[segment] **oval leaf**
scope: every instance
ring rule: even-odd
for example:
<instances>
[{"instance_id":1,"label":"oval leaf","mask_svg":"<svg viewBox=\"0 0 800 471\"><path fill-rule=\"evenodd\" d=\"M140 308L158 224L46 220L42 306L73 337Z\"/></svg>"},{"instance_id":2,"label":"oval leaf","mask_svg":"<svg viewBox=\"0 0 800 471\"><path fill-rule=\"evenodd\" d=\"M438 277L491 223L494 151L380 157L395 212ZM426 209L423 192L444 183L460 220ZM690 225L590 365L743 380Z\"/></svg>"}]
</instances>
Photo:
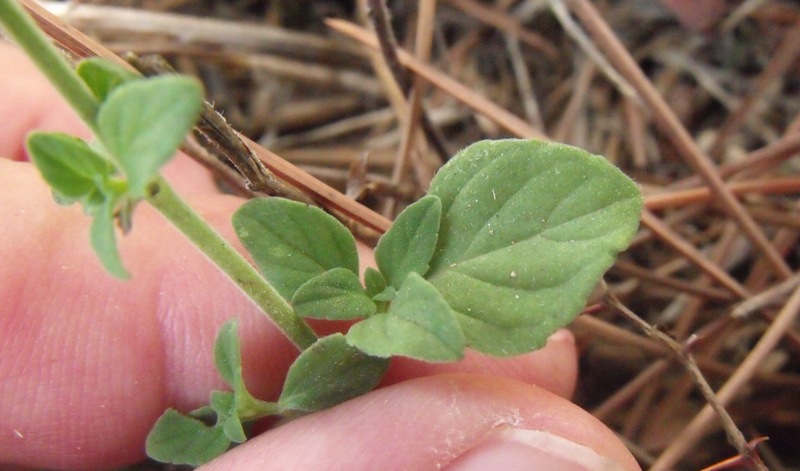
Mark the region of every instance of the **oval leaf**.
<instances>
[{"instance_id":1,"label":"oval leaf","mask_svg":"<svg viewBox=\"0 0 800 471\"><path fill-rule=\"evenodd\" d=\"M370 356L348 344L342 334L334 334L320 339L307 349L301 353L289 369L279 403L287 409L309 412L324 409L361 395L373 389L379 382L388 367L388 360Z\"/></svg>"},{"instance_id":2,"label":"oval leaf","mask_svg":"<svg viewBox=\"0 0 800 471\"><path fill-rule=\"evenodd\" d=\"M364 273L365 291L366 289L367 296L372 297L380 293L386 289L387 285L386 281L382 274L379 271L372 267L367 267Z\"/></svg>"},{"instance_id":3,"label":"oval leaf","mask_svg":"<svg viewBox=\"0 0 800 471\"><path fill-rule=\"evenodd\" d=\"M358 257L353 236L342 224L319 208L280 198L259 198L248 202L233 214L233 226L239 238L252 257L261 272L286 300L291 300L296 290L309 280L331 269L341 267L354 273L358 272Z\"/></svg>"},{"instance_id":4,"label":"oval leaf","mask_svg":"<svg viewBox=\"0 0 800 471\"><path fill-rule=\"evenodd\" d=\"M375 251L375 257L377 265L389 284L399 289L408 274L413 272L423 275L427 272L429 262L436 246L441 216L441 202L437 196L428 195L409 206L399 214L389 230L380 238Z\"/></svg>"},{"instance_id":5,"label":"oval leaf","mask_svg":"<svg viewBox=\"0 0 800 471\"><path fill-rule=\"evenodd\" d=\"M416 273L410 273L397 295L387 313L377 314L351 327L347 334L347 342L372 355L382 357L398 355L434 362L454 361L462 358L465 345L464 335L448 304L435 287Z\"/></svg>"},{"instance_id":6,"label":"oval leaf","mask_svg":"<svg viewBox=\"0 0 800 471\"><path fill-rule=\"evenodd\" d=\"M237 332L237 320L228 320L220 329L216 337L214 347L214 357L215 365L219 373L232 388L237 389L243 382L241 368L241 352L240 343Z\"/></svg>"},{"instance_id":7,"label":"oval leaf","mask_svg":"<svg viewBox=\"0 0 800 471\"><path fill-rule=\"evenodd\" d=\"M298 288L292 299L292 304L297 314L303 317L334 320L342 320L362 318L375 314L376 306L366 294L356 274L344 268L334 268L310 280Z\"/></svg>"},{"instance_id":8,"label":"oval leaf","mask_svg":"<svg viewBox=\"0 0 800 471\"><path fill-rule=\"evenodd\" d=\"M221 427L209 427L202 422L193 418L185 416L173 409L168 409L158 420L149 434L146 441L146 452L151 458L164 463L183 464L198 466L210 461L227 451L230 445L230 441Z\"/></svg>"},{"instance_id":9,"label":"oval leaf","mask_svg":"<svg viewBox=\"0 0 800 471\"><path fill-rule=\"evenodd\" d=\"M104 101L112 90L121 84L130 81L143 79L141 76L123 67L108 60L97 57L93 57L80 61L76 68L76 72L101 102Z\"/></svg>"},{"instance_id":10,"label":"oval leaf","mask_svg":"<svg viewBox=\"0 0 800 471\"><path fill-rule=\"evenodd\" d=\"M105 147L116 160L129 180L130 189L135 196L145 195L145 187L156 174L158 170L176 151L199 117L203 102L202 88L197 80L187 77L171 75L124 83L113 89L99 110L97 124L99 137Z\"/></svg>"},{"instance_id":11,"label":"oval leaf","mask_svg":"<svg viewBox=\"0 0 800 471\"><path fill-rule=\"evenodd\" d=\"M642 205L641 193L632 181L603 158L570 146L526 140L481 141L461 151L436 174L429 192L441 198L443 215L438 244L427 276L455 311L471 347L495 355L519 354L542 346L551 333L570 322L583 309L586 298L620 251L626 248L637 228Z\"/></svg>"},{"instance_id":12,"label":"oval leaf","mask_svg":"<svg viewBox=\"0 0 800 471\"><path fill-rule=\"evenodd\" d=\"M34 132L27 138L27 148L33 163L56 194L59 200L65 203L79 202L89 205L100 205L106 197L104 193L106 180L113 175L114 170L113 165L82 140L65 134Z\"/></svg>"},{"instance_id":13,"label":"oval leaf","mask_svg":"<svg viewBox=\"0 0 800 471\"><path fill-rule=\"evenodd\" d=\"M120 279L129 279L130 275L125 268L122 262L118 249L114 221L115 200L109 197L102 205L92 208L93 221L90 227L90 244L106 270L114 276Z\"/></svg>"}]
</instances>

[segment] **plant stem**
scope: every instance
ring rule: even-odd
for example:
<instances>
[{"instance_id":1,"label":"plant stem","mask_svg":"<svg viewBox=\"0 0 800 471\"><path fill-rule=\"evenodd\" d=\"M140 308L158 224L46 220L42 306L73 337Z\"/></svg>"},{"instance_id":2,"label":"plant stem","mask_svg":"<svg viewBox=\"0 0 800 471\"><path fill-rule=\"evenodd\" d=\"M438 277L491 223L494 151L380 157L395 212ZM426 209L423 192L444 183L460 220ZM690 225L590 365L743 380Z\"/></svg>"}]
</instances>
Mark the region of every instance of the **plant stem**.
<instances>
[{"instance_id":1,"label":"plant stem","mask_svg":"<svg viewBox=\"0 0 800 471\"><path fill-rule=\"evenodd\" d=\"M61 52L52 45L49 39L37 26L33 20L15 0L0 0L0 22L8 33L24 50L79 115L84 122L94 129L95 117L99 106L99 102L73 69Z\"/></svg>"},{"instance_id":2,"label":"plant stem","mask_svg":"<svg viewBox=\"0 0 800 471\"><path fill-rule=\"evenodd\" d=\"M227 241L211 228L169 185L163 178L158 177L148 190L147 201L151 204L176 227L221 270L269 317L300 350L306 349L318 339L309 326L297 315L289 304L256 270L246 259L230 246Z\"/></svg>"}]
</instances>

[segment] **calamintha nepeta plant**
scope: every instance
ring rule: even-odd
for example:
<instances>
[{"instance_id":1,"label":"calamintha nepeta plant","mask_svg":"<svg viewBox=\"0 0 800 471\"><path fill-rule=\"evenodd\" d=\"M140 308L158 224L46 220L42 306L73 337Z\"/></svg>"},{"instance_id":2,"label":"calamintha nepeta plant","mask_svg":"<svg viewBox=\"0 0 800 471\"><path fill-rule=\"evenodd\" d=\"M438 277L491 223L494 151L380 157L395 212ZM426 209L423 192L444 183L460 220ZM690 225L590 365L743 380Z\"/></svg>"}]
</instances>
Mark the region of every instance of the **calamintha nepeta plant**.
<instances>
[{"instance_id":1,"label":"calamintha nepeta plant","mask_svg":"<svg viewBox=\"0 0 800 471\"><path fill-rule=\"evenodd\" d=\"M289 371L280 396L274 403L255 399L247 390L242 379L239 341L233 321L222 326L215 345L215 364L232 391L213 391L209 405L184 415L170 408L156 423L145 444L150 457L171 463L202 464L245 440L247 423L272 414L290 417L327 408L371 390L377 385L394 355L434 362L460 360L466 348L501 357L528 352L543 346L548 336L579 314L594 286L635 234L642 203L638 186L603 158L566 145L526 140L481 141L459 152L436 175L426 196L403 210L374 250L378 269L367 268L361 283L354 237L340 222L317 207L279 198L255 199L244 204L233 216L235 232L257 265L257 272L178 197L158 173L196 121L202 107L202 88L194 79L178 76L143 78L107 61L92 59L81 62L74 73L14 2L0 0L0 21L29 53L94 131L97 139L89 143L58 133L32 133L27 144L32 159L61 204L79 203L92 218L91 243L103 264L116 277L128 276L117 252L115 224L129 231L134 208L143 201L153 205L239 286L302 351ZM318 338L302 318L356 321L347 332Z\"/></svg>"}]
</instances>

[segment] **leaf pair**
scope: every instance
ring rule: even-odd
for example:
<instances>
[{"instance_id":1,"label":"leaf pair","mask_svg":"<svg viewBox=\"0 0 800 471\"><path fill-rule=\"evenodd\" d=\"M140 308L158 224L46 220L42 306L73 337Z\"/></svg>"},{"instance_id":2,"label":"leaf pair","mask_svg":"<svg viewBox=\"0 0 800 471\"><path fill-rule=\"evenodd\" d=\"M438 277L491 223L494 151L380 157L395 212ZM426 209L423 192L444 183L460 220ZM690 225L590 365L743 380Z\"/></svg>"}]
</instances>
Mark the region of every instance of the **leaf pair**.
<instances>
[{"instance_id":1,"label":"leaf pair","mask_svg":"<svg viewBox=\"0 0 800 471\"><path fill-rule=\"evenodd\" d=\"M370 355L382 357L402 355L434 361L446 361L456 359L463 355L463 337L445 302L432 286L422 278L435 247L441 206L437 197L429 196L406 209L398 218L394 226L381 240L376 250L376 259L381 272L373 275L382 292L372 295L362 287L358 277L358 257L353 237L343 225L319 208L278 198L258 199L246 203L234 214L233 223L239 237L264 275L293 306L297 314L305 317L334 320L350 320L366 318L347 334L347 341ZM378 312L380 301L392 301L387 312ZM429 309L439 305L440 312L437 317ZM380 338L372 333L389 329Z\"/></svg>"},{"instance_id":2,"label":"leaf pair","mask_svg":"<svg viewBox=\"0 0 800 471\"><path fill-rule=\"evenodd\" d=\"M276 403L257 400L248 392L242 377L240 343L236 331L236 321L229 321L220 329L215 344L215 365L232 390L211 392L210 407L205 407L184 415L173 409L167 410L154 425L146 441L147 454L157 461L198 466L222 454L233 444L246 441L245 424L270 415L287 415L322 410L363 394L374 388L388 367L388 360L371 357L349 345L341 334L335 334L322 338L300 354L288 371L281 396ZM215 425L208 425L199 418L208 418L215 415Z\"/></svg>"},{"instance_id":3,"label":"leaf pair","mask_svg":"<svg viewBox=\"0 0 800 471\"><path fill-rule=\"evenodd\" d=\"M89 123L99 141L90 145L79 139L60 133L33 133L28 137L27 147L32 160L52 189L57 200L64 204L81 203L86 213L94 217L90 235L93 248L108 271L121 279L128 276L118 254L114 224L116 219L125 230L129 227L132 209L138 201L147 195L147 186L157 175L158 170L174 153L199 116L202 104L202 88L196 80L178 76L168 76L144 79L101 59L89 59L79 64L77 72L101 104L94 122Z\"/></svg>"},{"instance_id":4,"label":"leaf pair","mask_svg":"<svg viewBox=\"0 0 800 471\"><path fill-rule=\"evenodd\" d=\"M548 336L577 316L594 286L636 231L642 204L639 189L629 178L602 158L570 146L526 140L481 141L461 151L438 172L427 195L400 214L391 229L379 241L375 254L378 270L367 269L364 289L358 281L354 239L340 223L317 208L276 199L247 202L233 217L236 232L262 272L302 316L329 319L364 319L349 330L347 341L376 356L402 355L433 361L446 361L461 358L465 344L485 353L502 356L523 353L543 346Z\"/></svg>"}]
</instances>

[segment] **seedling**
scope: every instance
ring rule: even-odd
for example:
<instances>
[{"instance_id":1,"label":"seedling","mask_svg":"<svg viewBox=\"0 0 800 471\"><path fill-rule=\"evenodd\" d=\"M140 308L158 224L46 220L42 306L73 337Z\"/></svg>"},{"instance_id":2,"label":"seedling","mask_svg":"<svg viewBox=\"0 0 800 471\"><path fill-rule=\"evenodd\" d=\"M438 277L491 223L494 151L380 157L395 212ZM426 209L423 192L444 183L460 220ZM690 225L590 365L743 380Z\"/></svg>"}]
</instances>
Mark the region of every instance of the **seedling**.
<instances>
[{"instance_id":1,"label":"seedling","mask_svg":"<svg viewBox=\"0 0 800 471\"><path fill-rule=\"evenodd\" d=\"M116 224L129 231L135 206L143 201L153 205L229 276L302 351L290 369L280 397L274 403L253 398L242 381L239 339L233 321L222 326L215 345L215 365L232 390L212 392L209 405L184 415L170 408L157 422L147 440L147 454L160 461L200 465L246 439L249 422L272 415L291 417L330 407L374 389L385 372L391 357L403 356L431 362L460 360L468 347L497 357L521 354L541 347L555 330L568 324L583 308L589 293L636 232L642 204L638 186L603 158L566 145L524 140L482 141L459 152L436 174L427 195L404 210L374 250L378 269L368 268L361 284L355 239L342 224L319 208L275 197L248 201L232 216L235 232L258 266L256 271L180 199L158 173L196 121L203 106L201 86L193 79L177 76L144 78L97 58L79 63L76 74L68 67L46 66L64 60L41 38L14 3L1 2L0 19L21 44L38 57L50 79L72 84L61 88L97 135L91 144L59 133L35 133L28 139L29 154L61 204L80 203L92 218L91 243L103 264L114 277L128 277L117 250ZM355 321L346 333L317 338L302 318Z\"/></svg>"}]
</instances>

